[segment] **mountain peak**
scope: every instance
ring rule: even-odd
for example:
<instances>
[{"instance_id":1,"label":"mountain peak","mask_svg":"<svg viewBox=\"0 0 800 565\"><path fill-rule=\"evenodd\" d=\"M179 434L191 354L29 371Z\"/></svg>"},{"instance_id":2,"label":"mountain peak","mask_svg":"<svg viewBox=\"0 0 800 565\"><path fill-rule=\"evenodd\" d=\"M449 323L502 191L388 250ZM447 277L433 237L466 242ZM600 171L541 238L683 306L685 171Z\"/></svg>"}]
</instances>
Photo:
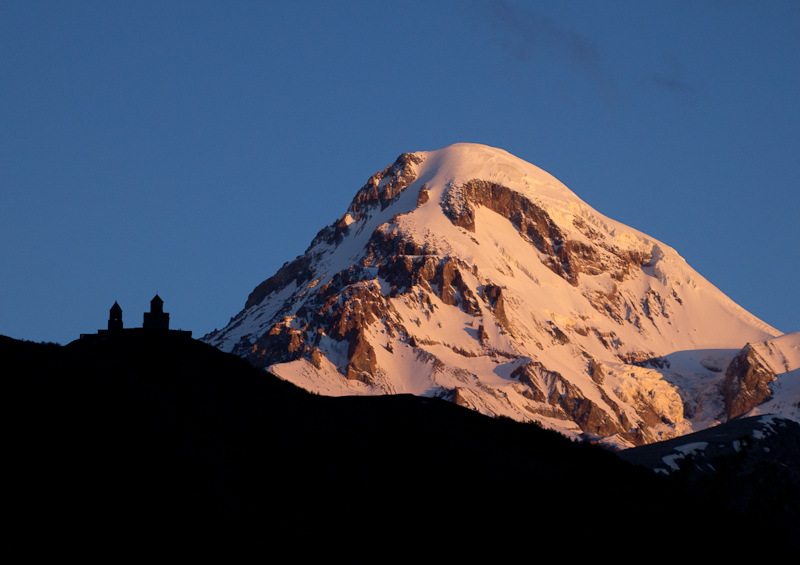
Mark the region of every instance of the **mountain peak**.
<instances>
[{"instance_id":1,"label":"mountain peak","mask_svg":"<svg viewBox=\"0 0 800 565\"><path fill-rule=\"evenodd\" d=\"M552 175L502 149L474 143L456 143L438 150L414 153L424 161L420 171L420 177L426 177L426 173L431 175L432 184L446 184L451 183L462 184L474 179L482 179L498 183L532 197L537 196L565 202L580 202L579 198Z\"/></svg>"},{"instance_id":2,"label":"mountain peak","mask_svg":"<svg viewBox=\"0 0 800 565\"><path fill-rule=\"evenodd\" d=\"M401 154L395 162L371 176L339 219L319 232L304 253L254 288L242 311L224 329L205 336L204 340L317 393L336 395L406 393L445 398L483 413L535 421L569 435L594 438L621 447L649 442L713 425L725 418L725 401L718 392L725 367L745 345L781 335L741 308L690 267L671 247L598 213L549 173L503 150L472 143L458 143L436 150ZM705 368L702 361L716 354L717 371ZM679 361L681 373L669 368Z\"/></svg>"}]
</instances>

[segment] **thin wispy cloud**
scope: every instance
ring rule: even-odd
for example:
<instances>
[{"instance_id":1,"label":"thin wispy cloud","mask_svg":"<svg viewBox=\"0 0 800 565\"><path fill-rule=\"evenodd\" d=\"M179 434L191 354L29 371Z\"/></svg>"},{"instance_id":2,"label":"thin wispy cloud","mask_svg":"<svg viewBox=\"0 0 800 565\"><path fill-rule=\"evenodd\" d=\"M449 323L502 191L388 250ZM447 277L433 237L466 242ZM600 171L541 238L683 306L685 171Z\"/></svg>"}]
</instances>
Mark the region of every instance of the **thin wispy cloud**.
<instances>
[{"instance_id":1,"label":"thin wispy cloud","mask_svg":"<svg viewBox=\"0 0 800 565\"><path fill-rule=\"evenodd\" d=\"M699 91L697 85L687 78L682 65L676 56L670 56L666 65L653 64L652 55L649 63L638 68L615 64L602 42L583 34L567 23L553 19L537 7L505 0L481 0L473 5L475 16L488 41L533 72L553 63L561 66L595 87L607 103L617 100L620 86L631 88L635 83L641 87L648 85L686 100L694 99ZM619 41L625 41L625 36L620 36Z\"/></svg>"},{"instance_id":2,"label":"thin wispy cloud","mask_svg":"<svg viewBox=\"0 0 800 565\"><path fill-rule=\"evenodd\" d=\"M677 94L689 96L692 96L698 91L692 84L674 77L653 75L651 78L651 82L656 85Z\"/></svg>"},{"instance_id":3,"label":"thin wispy cloud","mask_svg":"<svg viewBox=\"0 0 800 565\"><path fill-rule=\"evenodd\" d=\"M478 16L482 24L490 33L490 39L508 54L522 63L535 64L554 60L571 68L585 78L604 90L609 90L611 81L604 68L603 58L600 47L596 43L574 30L564 26L529 7L524 7L505 0L489 0L478 4Z\"/></svg>"},{"instance_id":4,"label":"thin wispy cloud","mask_svg":"<svg viewBox=\"0 0 800 565\"><path fill-rule=\"evenodd\" d=\"M670 57L669 66L666 70L666 72L654 73L649 77L650 83L660 88L665 89L670 92L676 94L686 97L693 97L697 94L698 90L696 86L684 78L683 67L675 55Z\"/></svg>"}]
</instances>

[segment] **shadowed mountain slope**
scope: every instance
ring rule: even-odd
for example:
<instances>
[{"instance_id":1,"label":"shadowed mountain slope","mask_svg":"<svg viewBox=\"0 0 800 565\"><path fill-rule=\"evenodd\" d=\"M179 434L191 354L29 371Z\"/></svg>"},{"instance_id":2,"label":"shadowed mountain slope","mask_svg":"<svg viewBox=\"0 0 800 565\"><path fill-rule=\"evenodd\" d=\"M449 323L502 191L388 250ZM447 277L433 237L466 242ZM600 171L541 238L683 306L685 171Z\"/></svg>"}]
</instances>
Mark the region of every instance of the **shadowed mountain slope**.
<instances>
[{"instance_id":1,"label":"shadowed mountain slope","mask_svg":"<svg viewBox=\"0 0 800 565\"><path fill-rule=\"evenodd\" d=\"M31 554L80 548L86 551L145 551L165 546L192 553L235 534L241 543L270 552L297 543L305 554L353 544L353 552L374 548L413 548L421 540L433 540L451 556L518 545L535 548L582 539L578 552L604 546L604 536L619 536L614 544L622 553L651 546L653 532L688 540L722 533L734 524L748 524L749 516L720 512L720 502L620 458L596 446L575 443L558 434L512 420L491 418L442 400L409 395L335 398L313 395L257 369L240 358L194 340L165 332L134 332L97 340L79 340L63 347L0 338L0 354L10 369L3 380L10 386L12 437L9 457L16 542Z\"/></svg>"}]
</instances>

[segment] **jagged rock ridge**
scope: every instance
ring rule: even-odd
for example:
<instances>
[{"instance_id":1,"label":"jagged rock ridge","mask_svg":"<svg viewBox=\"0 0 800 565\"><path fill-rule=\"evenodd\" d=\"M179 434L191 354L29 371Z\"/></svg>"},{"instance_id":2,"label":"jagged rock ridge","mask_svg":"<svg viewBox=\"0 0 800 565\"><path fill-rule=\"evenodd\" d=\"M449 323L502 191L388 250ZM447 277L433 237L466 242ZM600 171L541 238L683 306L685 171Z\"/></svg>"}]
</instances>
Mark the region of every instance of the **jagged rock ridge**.
<instances>
[{"instance_id":1,"label":"jagged rock ridge","mask_svg":"<svg viewBox=\"0 0 800 565\"><path fill-rule=\"evenodd\" d=\"M782 334L743 310L692 269L668 246L596 212L549 174L501 150L476 144L457 144L437 151L406 153L366 182L341 218L320 231L305 252L255 288L242 310L226 327L202 338L208 343L237 354L307 389L330 395L406 393L442 397L484 413L536 421L569 435L587 437L623 447L672 437L709 426L733 416L733 384L727 368L741 348Z\"/></svg>"}]
</instances>

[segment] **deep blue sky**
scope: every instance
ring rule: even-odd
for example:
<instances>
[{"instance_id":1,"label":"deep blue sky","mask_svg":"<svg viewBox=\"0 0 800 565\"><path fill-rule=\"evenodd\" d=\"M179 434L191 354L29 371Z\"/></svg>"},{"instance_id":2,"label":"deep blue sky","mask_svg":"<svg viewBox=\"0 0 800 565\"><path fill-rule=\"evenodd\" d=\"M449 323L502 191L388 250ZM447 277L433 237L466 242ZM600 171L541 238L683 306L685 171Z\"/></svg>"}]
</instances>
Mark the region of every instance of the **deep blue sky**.
<instances>
[{"instance_id":1,"label":"deep blue sky","mask_svg":"<svg viewBox=\"0 0 800 565\"><path fill-rule=\"evenodd\" d=\"M111 304L119 300L127 327L140 326L151 297L158 291L175 328L190 329L198 337L228 322L256 285L306 249L316 232L340 216L364 181L405 151L432 150L463 140L500 147L552 173L595 209L673 246L697 270L746 309L784 332L800 330L800 230L800 3L793 1L475 1L115 2L19 1L0 2L0 335L64 343L105 326Z\"/></svg>"}]
</instances>

